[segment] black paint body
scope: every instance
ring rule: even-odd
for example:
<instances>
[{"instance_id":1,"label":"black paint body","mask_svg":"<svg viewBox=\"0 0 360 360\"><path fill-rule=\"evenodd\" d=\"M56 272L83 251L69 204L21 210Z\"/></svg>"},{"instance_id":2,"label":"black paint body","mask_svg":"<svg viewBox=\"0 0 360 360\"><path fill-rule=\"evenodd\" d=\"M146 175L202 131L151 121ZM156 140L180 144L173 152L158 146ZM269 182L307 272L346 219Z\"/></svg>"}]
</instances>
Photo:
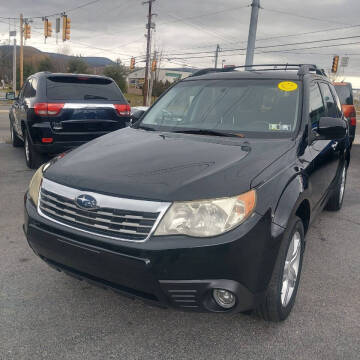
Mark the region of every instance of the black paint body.
<instances>
[{"instance_id":1,"label":"black paint body","mask_svg":"<svg viewBox=\"0 0 360 360\"><path fill-rule=\"evenodd\" d=\"M95 140L71 152L51 166L45 173L46 178L61 184L83 190L130 198L161 201L193 200L233 196L256 188L257 200L254 214L238 227L224 234L209 238L194 238L186 236L153 236L144 243L123 242L107 239L66 228L41 217L28 196L25 202L25 231L30 245L37 254L58 270L110 287L124 294L135 296L166 306L172 305L193 310L221 311L211 300L211 289L215 287L231 290L237 295L238 300L233 312L252 309L261 302L270 280L281 242L287 234L287 224L295 214L302 218L306 230L313 219L324 207L338 180L342 166L350 160L348 129L342 139L324 140L315 137L309 126L309 87L311 82L330 82L327 78L312 74L302 75L300 119L293 137L286 139L248 139L152 132L134 128L123 129ZM245 73L232 72L224 74L210 74L197 77L203 79L229 78L241 80L245 78L294 79L299 80L298 75L289 72ZM191 306L174 298L174 294L194 294ZM197 81L196 77L185 81Z\"/></svg>"}]
</instances>

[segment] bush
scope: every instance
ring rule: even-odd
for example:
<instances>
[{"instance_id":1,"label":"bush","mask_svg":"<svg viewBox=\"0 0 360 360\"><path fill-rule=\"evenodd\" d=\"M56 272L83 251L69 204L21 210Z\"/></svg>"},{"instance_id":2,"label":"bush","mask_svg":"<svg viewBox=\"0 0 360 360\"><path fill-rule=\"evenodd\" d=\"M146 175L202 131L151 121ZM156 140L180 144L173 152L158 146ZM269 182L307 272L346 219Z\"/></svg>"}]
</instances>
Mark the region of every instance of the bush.
<instances>
[{"instance_id":1,"label":"bush","mask_svg":"<svg viewBox=\"0 0 360 360\"><path fill-rule=\"evenodd\" d=\"M153 89L152 94L153 96L158 97L164 92L171 86L172 86L172 83L171 83L167 80L165 83L160 81L154 81L153 85Z\"/></svg>"},{"instance_id":2,"label":"bush","mask_svg":"<svg viewBox=\"0 0 360 360\"><path fill-rule=\"evenodd\" d=\"M85 74L88 73L88 66L86 62L80 57L76 57L71 59L70 59L68 63L68 72L73 73L81 74Z\"/></svg>"}]
</instances>

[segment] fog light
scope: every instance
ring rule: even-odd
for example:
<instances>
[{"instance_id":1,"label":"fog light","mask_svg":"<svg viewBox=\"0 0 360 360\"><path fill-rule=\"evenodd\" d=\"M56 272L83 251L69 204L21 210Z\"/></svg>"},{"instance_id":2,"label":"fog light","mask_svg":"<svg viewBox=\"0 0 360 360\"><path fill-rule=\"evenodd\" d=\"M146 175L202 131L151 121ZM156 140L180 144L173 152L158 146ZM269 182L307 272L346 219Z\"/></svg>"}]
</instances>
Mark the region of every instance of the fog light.
<instances>
[{"instance_id":1,"label":"fog light","mask_svg":"<svg viewBox=\"0 0 360 360\"><path fill-rule=\"evenodd\" d=\"M220 289L214 289L213 292L213 297L217 304L223 308L228 309L234 307L236 300L236 299L235 295L231 292L226 290Z\"/></svg>"}]
</instances>

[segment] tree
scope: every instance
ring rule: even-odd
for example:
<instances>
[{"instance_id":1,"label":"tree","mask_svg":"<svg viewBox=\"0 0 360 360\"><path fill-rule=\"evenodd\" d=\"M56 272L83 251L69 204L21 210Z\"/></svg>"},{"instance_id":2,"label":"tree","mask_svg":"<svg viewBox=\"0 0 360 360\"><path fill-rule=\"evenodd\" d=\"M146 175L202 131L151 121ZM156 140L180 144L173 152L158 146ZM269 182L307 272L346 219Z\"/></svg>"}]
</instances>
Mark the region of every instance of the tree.
<instances>
[{"instance_id":1,"label":"tree","mask_svg":"<svg viewBox=\"0 0 360 360\"><path fill-rule=\"evenodd\" d=\"M34 66L30 63L24 62L23 69L23 79L24 83L29 76L37 72ZM18 66L17 71L17 89L21 88L20 87L20 70Z\"/></svg>"},{"instance_id":2,"label":"tree","mask_svg":"<svg viewBox=\"0 0 360 360\"><path fill-rule=\"evenodd\" d=\"M38 71L48 71L53 72L55 69L55 67L53 63L49 57L47 57L40 61L40 62L38 66Z\"/></svg>"},{"instance_id":3,"label":"tree","mask_svg":"<svg viewBox=\"0 0 360 360\"><path fill-rule=\"evenodd\" d=\"M73 73L84 74L88 73L88 66L86 62L80 57L75 57L71 59L70 59L68 63L68 72Z\"/></svg>"},{"instance_id":4,"label":"tree","mask_svg":"<svg viewBox=\"0 0 360 360\"><path fill-rule=\"evenodd\" d=\"M117 63L113 65L109 65L105 67L104 71L104 75L109 77L113 79L122 91L122 92L126 92L127 90L127 80L126 82L127 71L124 65L122 65L120 61L117 61Z\"/></svg>"}]
</instances>

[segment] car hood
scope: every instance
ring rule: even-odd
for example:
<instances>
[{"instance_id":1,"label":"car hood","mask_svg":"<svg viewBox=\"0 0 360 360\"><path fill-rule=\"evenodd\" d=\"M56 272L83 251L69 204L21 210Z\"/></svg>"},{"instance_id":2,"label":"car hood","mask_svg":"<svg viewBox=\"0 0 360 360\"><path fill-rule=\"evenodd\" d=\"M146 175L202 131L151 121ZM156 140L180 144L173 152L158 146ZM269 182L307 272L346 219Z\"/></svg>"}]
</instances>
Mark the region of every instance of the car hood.
<instances>
[{"instance_id":1,"label":"car hood","mask_svg":"<svg viewBox=\"0 0 360 360\"><path fill-rule=\"evenodd\" d=\"M44 176L48 179L67 186L83 190L124 197L162 201L191 200L232 196L249 190L252 179L293 146L294 142L289 139L247 139L210 136L153 132L130 128L126 128L101 137L70 152L47 169Z\"/></svg>"}]
</instances>

